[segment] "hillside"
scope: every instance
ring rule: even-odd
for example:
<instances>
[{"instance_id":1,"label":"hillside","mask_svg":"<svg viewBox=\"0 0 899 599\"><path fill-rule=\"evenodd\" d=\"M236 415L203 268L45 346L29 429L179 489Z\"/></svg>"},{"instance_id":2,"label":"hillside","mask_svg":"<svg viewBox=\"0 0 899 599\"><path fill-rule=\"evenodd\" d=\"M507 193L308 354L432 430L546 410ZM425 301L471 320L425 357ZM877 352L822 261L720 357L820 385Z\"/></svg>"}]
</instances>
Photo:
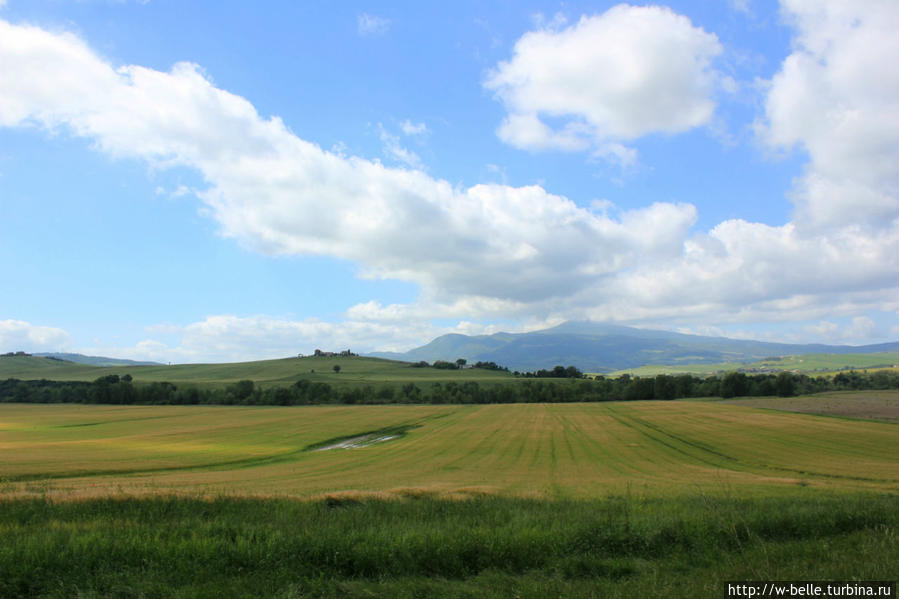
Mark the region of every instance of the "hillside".
<instances>
[{"instance_id":1,"label":"hillside","mask_svg":"<svg viewBox=\"0 0 899 599\"><path fill-rule=\"evenodd\" d=\"M262 385L292 384L301 378L311 381L325 382L332 385L348 385L414 382L418 384L452 381L500 382L513 378L508 373L475 369L455 370L441 370L430 368L412 368L408 363L371 357L316 357L290 358L234 363L142 366L94 366L35 356L0 356L0 380L9 378L78 381L92 381L102 376L130 374L136 382L194 383L204 385L224 385L247 379ZM333 372L334 365L340 365L340 373Z\"/></svg>"},{"instance_id":2,"label":"hillside","mask_svg":"<svg viewBox=\"0 0 899 599\"><path fill-rule=\"evenodd\" d=\"M569 322L550 329L518 334L500 333L492 335L470 336L456 334L444 335L423 346L404 353L374 353L370 355L400 360L415 361L454 360L461 357L472 363L478 361L492 361L518 371L530 371L557 365L573 365L584 371L605 373L651 365L683 366L689 364L709 364L754 362L770 357L807 354L864 354L899 351L899 342L864 346L846 346L815 344L786 344L703 336L588 322Z\"/></svg>"}]
</instances>

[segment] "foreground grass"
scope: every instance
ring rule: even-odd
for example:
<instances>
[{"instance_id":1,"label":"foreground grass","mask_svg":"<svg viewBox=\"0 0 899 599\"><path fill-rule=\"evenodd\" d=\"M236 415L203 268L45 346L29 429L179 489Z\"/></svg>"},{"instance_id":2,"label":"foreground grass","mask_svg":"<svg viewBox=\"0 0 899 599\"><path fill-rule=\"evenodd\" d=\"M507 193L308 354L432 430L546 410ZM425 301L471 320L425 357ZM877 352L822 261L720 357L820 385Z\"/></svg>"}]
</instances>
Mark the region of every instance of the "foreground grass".
<instances>
[{"instance_id":1,"label":"foreground grass","mask_svg":"<svg viewBox=\"0 0 899 599\"><path fill-rule=\"evenodd\" d=\"M899 496L887 494L834 495L810 492L803 496L748 499L700 496L660 498L622 496L591 500L540 501L503 497L479 497L460 502L424 497L396 501L333 498L307 502L283 499L187 498L110 499L56 503L44 499L8 500L0 503L0 596L7 597L492 597L720 597L723 581L738 579L839 579L894 580L899 576Z\"/></svg>"}]
</instances>

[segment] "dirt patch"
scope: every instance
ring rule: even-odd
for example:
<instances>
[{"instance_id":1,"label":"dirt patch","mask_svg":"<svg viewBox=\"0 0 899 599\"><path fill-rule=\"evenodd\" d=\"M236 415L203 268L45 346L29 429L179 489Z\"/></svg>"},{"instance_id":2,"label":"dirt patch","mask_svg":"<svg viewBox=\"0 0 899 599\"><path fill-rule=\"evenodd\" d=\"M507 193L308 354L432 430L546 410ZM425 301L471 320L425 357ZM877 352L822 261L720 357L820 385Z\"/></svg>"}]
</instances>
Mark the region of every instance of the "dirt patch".
<instances>
[{"instance_id":1,"label":"dirt patch","mask_svg":"<svg viewBox=\"0 0 899 599\"><path fill-rule=\"evenodd\" d=\"M759 408L774 409L786 411L891 422L899 422L899 389L878 391L836 392L789 398L771 397L725 400L720 403Z\"/></svg>"}]
</instances>

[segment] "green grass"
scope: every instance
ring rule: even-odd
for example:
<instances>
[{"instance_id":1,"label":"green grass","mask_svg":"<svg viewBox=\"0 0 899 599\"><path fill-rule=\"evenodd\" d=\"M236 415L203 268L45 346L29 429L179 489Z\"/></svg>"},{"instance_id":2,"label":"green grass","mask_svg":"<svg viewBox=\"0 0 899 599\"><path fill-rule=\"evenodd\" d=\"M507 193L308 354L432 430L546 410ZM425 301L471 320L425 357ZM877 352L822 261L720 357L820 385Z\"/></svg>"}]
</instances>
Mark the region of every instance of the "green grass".
<instances>
[{"instance_id":1,"label":"green grass","mask_svg":"<svg viewBox=\"0 0 899 599\"><path fill-rule=\"evenodd\" d=\"M338 386L370 384L402 384L411 382L423 387L433 383L474 381L480 383L508 382L516 380L510 373L477 369L445 370L430 368L412 368L408 363L367 357L309 357L220 364L192 364L157 366L131 366L99 367L28 356L2 356L0 360L0 379L15 378L23 380L42 379L68 381L92 381L102 376L130 374L137 383L159 382L186 383L204 386L221 386L243 380L251 380L263 386L292 384L301 378ZM339 374L333 371L334 364L341 367Z\"/></svg>"},{"instance_id":2,"label":"green grass","mask_svg":"<svg viewBox=\"0 0 899 599\"><path fill-rule=\"evenodd\" d=\"M0 503L0 597L76 597L217 597L524 597L721 597L724 580L807 580L838 579L895 580L899 574L899 498L894 495L835 495L810 493L805 497L750 499L696 495L654 499L629 495L582 501L544 501L491 497L454 501L432 499L305 502L224 498L199 499L164 497L55 504L38 498Z\"/></svg>"},{"instance_id":3,"label":"green grass","mask_svg":"<svg viewBox=\"0 0 899 599\"><path fill-rule=\"evenodd\" d=\"M741 369L764 371L794 371L806 374L831 374L845 369L866 370L874 370L894 367L899 364L899 351L867 354L808 354L782 357L778 360L763 360L752 362L732 362L709 364L650 365L613 372L606 375L614 377L626 374L637 376L654 376L658 374L684 374L709 375Z\"/></svg>"}]
</instances>

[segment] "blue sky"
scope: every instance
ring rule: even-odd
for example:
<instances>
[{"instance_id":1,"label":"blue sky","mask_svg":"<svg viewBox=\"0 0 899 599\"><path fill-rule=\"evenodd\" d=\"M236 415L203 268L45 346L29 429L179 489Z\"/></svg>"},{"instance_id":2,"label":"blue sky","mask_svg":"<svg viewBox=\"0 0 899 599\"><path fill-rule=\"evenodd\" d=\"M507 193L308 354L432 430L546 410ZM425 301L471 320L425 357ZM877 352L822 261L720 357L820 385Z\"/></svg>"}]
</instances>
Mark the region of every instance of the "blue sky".
<instances>
[{"instance_id":1,"label":"blue sky","mask_svg":"<svg viewBox=\"0 0 899 599\"><path fill-rule=\"evenodd\" d=\"M474 334L540 329L574 318L762 340L863 344L899 340L899 72L882 67L899 58L899 6L893 1L744 0L625 4L607 2L355 3L0 0L0 351L68 351L175 362L243 360L307 353L313 349L406 350L447 332Z\"/></svg>"}]
</instances>

